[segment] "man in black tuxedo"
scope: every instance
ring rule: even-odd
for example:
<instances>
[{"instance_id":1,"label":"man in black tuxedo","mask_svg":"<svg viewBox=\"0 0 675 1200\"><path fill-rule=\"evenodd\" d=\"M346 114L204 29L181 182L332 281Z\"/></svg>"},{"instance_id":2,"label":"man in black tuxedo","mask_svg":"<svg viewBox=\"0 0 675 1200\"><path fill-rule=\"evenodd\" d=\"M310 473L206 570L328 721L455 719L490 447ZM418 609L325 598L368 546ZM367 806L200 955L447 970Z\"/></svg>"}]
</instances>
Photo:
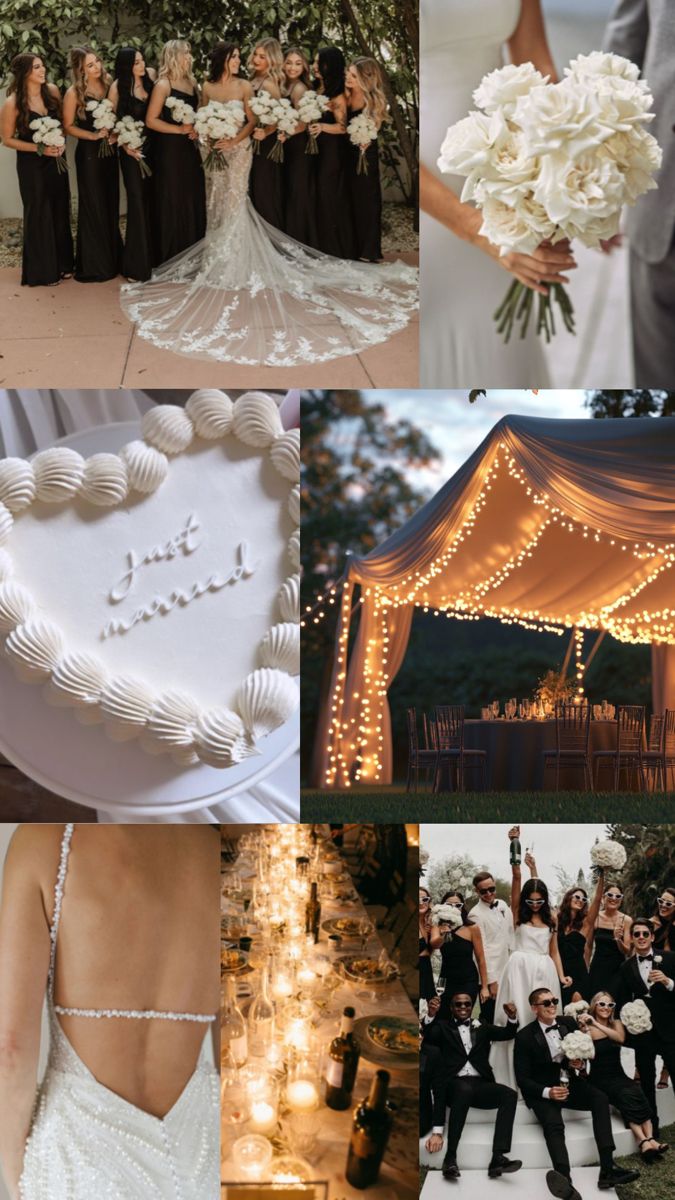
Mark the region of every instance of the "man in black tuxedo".
<instances>
[{"instance_id":1,"label":"man in black tuxedo","mask_svg":"<svg viewBox=\"0 0 675 1200\"><path fill-rule=\"evenodd\" d=\"M563 1037L579 1028L574 1020L567 1017L556 1018L556 1009L559 1001L548 988L537 988L528 997L535 1019L517 1033L514 1050L514 1066L517 1081L526 1103L534 1112L542 1127L553 1167L546 1175L550 1193L562 1200L581 1200L572 1183L562 1110L566 1108L591 1112L594 1135L600 1158L599 1189L609 1189L639 1177L639 1172L624 1170L615 1165L613 1158L614 1142L612 1134L609 1102L605 1094L590 1084L584 1072L571 1070L562 1050Z\"/></svg>"},{"instance_id":2,"label":"man in black tuxedo","mask_svg":"<svg viewBox=\"0 0 675 1200\"><path fill-rule=\"evenodd\" d=\"M441 1052L438 1047L423 1041L420 1048L419 1070L420 1074L419 1119L419 1137L431 1132L432 1126L443 1131L445 1119L445 1099L446 1081ZM441 1149L433 1146L428 1149Z\"/></svg>"},{"instance_id":3,"label":"man in black tuxedo","mask_svg":"<svg viewBox=\"0 0 675 1200\"><path fill-rule=\"evenodd\" d=\"M506 1027L471 1021L473 1002L469 994L457 993L450 998L450 1018L436 1017L427 1027L425 1038L427 1043L440 1048L446 1081L445 1100L450 1106L447 1150L441 1169L445 1179L456 1179L461 1175L455 1158L469 1108L497 1109L491 1160L488 1167L488 1176L493 1179L520 1169L522 1162L508 1159L517 1103L517 1093L509 1087L496 1083L489 1061L490 1047L493 1041L513 1039L517 1029L516 1007L510 1003L504 1006L508 1019ZM443 1135L443 1122L434 1126L432 1136Z\"/></svg>"},{"instance_id":4,"label":"man in black tuxedo","mask_svg":"<svg viewBox=\"0 0 675 1200\"><path fill-rule=\"evenodd\" d=\"M675 952L653 950L654 932L647 918L638 918L632 923L631 936L636 953L620 965L616 1015L620 1015L621 1008L626 1002L642 999L650 1010L653 1029L643 1034L627 1036L627 1042L634 1050L642 1089L652 1110L654 1134L658 1136L659 1128L655 1084L655 1059L659 1053L670 1074L671 1083L675 1091Z\"/></svg>"}]
</instances>

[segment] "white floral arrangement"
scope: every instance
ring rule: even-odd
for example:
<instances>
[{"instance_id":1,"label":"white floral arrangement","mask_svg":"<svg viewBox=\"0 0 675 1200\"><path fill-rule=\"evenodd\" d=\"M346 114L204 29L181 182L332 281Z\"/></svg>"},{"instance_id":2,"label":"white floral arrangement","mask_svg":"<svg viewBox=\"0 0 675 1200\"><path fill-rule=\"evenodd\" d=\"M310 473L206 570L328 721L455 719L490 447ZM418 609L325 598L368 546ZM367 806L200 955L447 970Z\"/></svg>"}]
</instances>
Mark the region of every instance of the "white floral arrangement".
<instances>
[{"instance_id":1,"label":"white floral arrangement","mask_svg":"<svg viewBox=\"0 0 675 1200\"><path fill-rule=\"evenodd\" d=\"M626 865L626 850L621 844L613 840L598 841L592 847L590 856L592 865L598 868L608 869L614 871L619 871Z\"/></svg>"},{"instance_id":2,"label":"white floral arrangement","mask_svg":"<svg viewBox=\"0 0 675 1200\"><path fill-rule=\"evenodd\" d=\"M449 904L437 904L432 907L432 918L433 924L437 925L440 923L449 924L454 929L459 927L463 924L461 910Z\"/></svg>"},{"instance_id":3,"label":"white floral arrangement","mask_svg":"<svg viewBox=\"0 0 675 1200\"><path fill-rule=\"evenodd\" d=\"M306 91L298 101L297 110L301 122L308 126L314 123L320 122L329 105L329 101L326 96L312 91ZM305 153L312 154L318 154L318 142L317 137L308 131L308 138Z\"/></svg>"},{"instance_id":4,"label":"white floral arrangement","mask_svg":"<svg viewBox=\"0 0 675 1200\"><path fill-rule=\"evenodd\" d=\"M92 121L95 129L99 131L104 130L110 132L114 131L117 120L116 114L111 101L105 97L99 100L91 100L86 103L86 110L92 114ZM99 156L108 156L112 154L112 148L108 137L104 137L99 144Z\"/></svg>"},{"instance_id":5,"label":"white floral arrangement","mask_svg":"<svg viewBox=\"0 0 675 1200\"><path fill-rule=\"evenodd\" d=\"M140 151L140 156L137 160L141 175L147 177L151 176L152 172L145 160L142 153L145 145L145 126L143 121L136 120L130 115L125 115L117 121L114 130L117 135L117 142L120 147L127 147L131 150Z\"/></svg>"},{"instance_id":6,"label":"white floral arrangement","mask_svg":"<svg viewBox=\"0 0 675 1200\"><path fill-rule=\"evenodd\" d=\"M212 100L197 111L195 118L195 127L200 139L209 148L203 165L207 171L224 169L228 166L226 156L216 148L215 143L224 138L233 140L241 130L246 120L246 116L243 102L239 100L220 102Z\"/></svg>"},{"instance_id":7,"label":"white floral arrangement","mask_svg":"<svg viewBox=\"0 0 675 1200\"><path fill-rule=\"evenodd\" d=\"M428 1003L426 999L420 998L418 1002L418 1012L420 1023L428 1017Z\"/></svg>"},{"instance_id":8,"label":"white floral arrangement","mask_svg":"<svg viewBox=\"0 0 675 1200\"><path fill-rule=\"evenodd\" d=\"M194 125L196 121L196 113L193 107L188 103L174 96L169 96L165 102L165 107L169 109L173 122L179 125Z\"/></svg>"},{"instance_id":9,"label":"white floral arrangement","mask_svg":"<svg viewBox=\"0 0 675 1200\"><path fill-rule=\"evenodd\" d=\"M440 171L466 177L460 199L475 203L483 217L479 233L499 248L501 256L513 251L530 254L545 240L553 244L577 238L586 246L597 247L618 233L622 206L635 204L640 195L656 186L653 176L660 166L663 154L655 138L643 127L653 119L651 93L637 66L621 56L596 51L573 59L560 82L553 84L529 63L505 66L486 75L472 96L478 108L447 130L438 161ZM534 305L535 292L515 279L495 316L498 331L508 341L516 320L524 337ZM548 342L554 333L553 300L557 302L566 328L574 333L574 315L569 297L561 284L550 284L547 295L539 294L537 333L544 333Z\"/></svg>"},{"instance_id":10,"label":"white floral arrangement","mask_svg":"<svg viewBox=\"0 0 675 1200\"><path fill-rule=\"evenodd\" d=\"M48 116L41 116L29 122L29 127L33 131L32 140L36 146L38 155L44 155L45 149L50 146L60 148L65 146L65 139L60 122L56 119ZM57 169L60 173L68 171L66 160L64 156L53 156Z\"/></svg>"},{"instance_id":11,"label":"white floral arrangement","mask_svg":"<svg viewBox=\"0 0 675 1200\"><path fill-rule=\"evenodd\" d=\"M651 1015L648 1007L641 998L627 1003L621 1008L620 1019L630 1035L638 1035L650 1031L652 1027Z\"/></svg>"},{"instance_id":12,"label":"white floral arrangement","mask_svg":"<svg viewBox=\"0 0 675 1200\"><path fill-rule=\"evenodd\" d=\"M295 134L300 123L300 117L289 99L283 98L275 101L273 112L273 122L276 126L277 133L281 133L288 137ZM271 161L284 162L284 144L277 136L267 156Z\"/></svg>"},{"instance_id":13,"label":"white floral arrangement","mask_svg":"<svg viewBox=\"0 0 675 1200\"><path fill-rule=\"evenodd\" d=\"M569 1003L564 1007L563 1014L576 1020L580 1016L589 1011L589 1003L583 999L578 1001L573 1001Z\"/></svg>"},{"instance_id":14,"label":"white floral arrangement","mask_svg":"<svg viewBox=\"0 0 675 1200\"><path fill-rule=\"evenodd\" d=\"M378 138L378 127L371 117L364 113L360 113L351 119L347 126L347 133L351 144L359 147L360 152L357 164L356 174L368 173L367 161L365 155L370 144Z\"/></svg>"},{"instance_id":15,"label":"white floral arrangement","mask_svg":"<svg viewBox=\"0 0 675 1200\"><path fill-rule=\"evenodd\" d=\"M562 1039L561 1048L568 1061L583 1060L592 1060L595 1056L595 1050L593 1041L589 1034L579 1031L574 1031L569 1033Z\"/></svg>"},{"instance_id":16,"label":"white floral arrangement","mask_svg":"<svg viewBox=\"0 0 675 1200\"><path fill-rule=\"evenodd\" d=\"M249 107L255 116L260 127L275 125L274 112L275 106L277 102L266 90L262 89L249 100ZM254 139L253 147L255 153L260 153L261 144L260 140Z\"/></svg>"}]
</instances>

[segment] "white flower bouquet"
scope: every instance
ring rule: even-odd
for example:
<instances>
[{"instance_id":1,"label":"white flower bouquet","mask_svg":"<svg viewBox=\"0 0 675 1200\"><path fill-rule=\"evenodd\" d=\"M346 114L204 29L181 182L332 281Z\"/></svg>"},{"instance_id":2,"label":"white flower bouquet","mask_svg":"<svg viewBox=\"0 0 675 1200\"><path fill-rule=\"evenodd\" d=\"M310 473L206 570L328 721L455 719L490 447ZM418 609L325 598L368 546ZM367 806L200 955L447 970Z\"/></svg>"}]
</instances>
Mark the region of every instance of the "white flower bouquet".
<instances>
[{"instance_id":1,"label":"white flower bouquet","mask_svg":"<svg viewBox=\"0 0 675 1200\"><path fill-rule=\"evenodd\" d=\"M582 1000L570 1002L565 1006L563 1011L564 1015L577 1020L580 1016L589 1011L589 1004L583 998Z\"/></svg>"},{"instance_id":2,"label":"white flower bouquet","mask_svg":"<svg viewBox=\"0 0 675 1200\"><path fill-rule=\"evenodd\" d=\"M38 155L43 155L47 147L52 146L60 148L65 146L65 139L60 122L56 119L48 116L42 116L33 120L29 124L30 129L33 130L32 141L35 143ZM59 173L67 172L68 168L65 156L53 156Z\"/></svg>"},{"instance_id":3,"label":"white flower bouquet","mask_svg":"<svg viewBox=\"0 0 675 1200\"><path fill-rule=\"evenodd\" d=\"M194 108L188 103L174 96L169 96L165 102L165 107L169 109L171 116L173 122L179 125L187 124L194 125L196 120L196 114Z\"/></svg>"},{"instance_id":4,"label":"white flower bouquet","mask_svg":"<svg viewBox=\"0 0 675 1200\"><path fill-rule=\"evenodd\" d=\"M437 904L432 907L432 922L437 925L438 923L449 924L453 930L463 925L462 919L461 910L451 905L445 904Z\"/></svg>"},{"instance_id":5,"label":"white flower bouquet","mask_svg":"<svg viewBox=\"0 0 675 1200\"><path fill-rule=\"evenodd\" d=\"M214 144L223 138L232 139L240 132L246 120L243 102L238 100L233 100L226 102L210 101L196 112L195 127L201 140L209 147L204 163L205 170L224 170L227 166L227 158Z\"/></svg>"},{"instance_id":6,"label":"white flower bouquet","mask_svg":"<svg viewBox=\"0 0 675 1200\"><path fill-rule=\"evenodd\" d=\"M307 126L316 122L320 122L329 105L329 101L326 96L312 91L306 91L298 101L297 110L300 120ZM312 154L318 154L318 144L317 137L308 132L308 137L305 153Z\"/></svg>"},{"instance_id":7,"label":"white flower bouquet","mask_svg":"<svg viewBox=\"0 0 675 1200\"><path fill-rule=\"evenodd\" d=\"M622 206L633 205L641 194L657 186L653 176L661 164L662 152L655 138L643 128L654 116L649 112L653 98L636 65L617 55L596 52L573 59L560 82L553 85L530 64L508 65L485 76L473 97L478 109L448 129L437 164L442 172L466 177L461 199L474 202L482 214L481 234L498 247L502 256L512 251L531 254L543 241L552 244L577 238L588 247L598 247L618 232ZM534 291L515 279L494 318L507 343L516 321L525 337L534 303ZM574 333L574 315L569 297L562 284L554 283L539 297L537 331L549 340L554 333L553 300L557 302L566 328Z\"/></svg>"},{"instance_id":8,"label":"white flower bouquet","mask_svg":"<svg viewBox=\"0 0 675 1200\"><path fill-rule=\"evenodd\" d=\"M347 128L347 133L351 144L360 148L356 174L368 173L367 161L365 157L368 146L378 137L378 130L374 121L364 113L360 113L349 121Z\"/></svg>"},{"instance_id":9,"label":"white flower bouquet","mask_svg":"<svg viewBox=\"0 0 675 1200\"><path fill-rule=\"evenodd\" d=\"M620 871L626 864L626 851L621 844L613 840L598 841L592 847L590 856L592 865L597 868L608 869L614 871Z\"/></svg>"},{"instance_id":10,"label":"white flower bouquet","mask_svg":"<svg viewBox=\"0 0 675 1200\"><path fill-rule=\"evenodd\" d=\"M651 1015L648 1007L641 998L627 1003L621 1008L620 1018L626 1029L632 1035L638 1035L650 1031L652 1027Z\"/></svg>"},{"instance_id":11,"label":"white flower bouquet","mask_svg":"<svg viewBox=\"0 0 675 1200\"><path fill-rule=\"evenodd\" d=\"M282 133L288 136L294 135L300 122L300 117L289 99L283 98L276 101L273 111L273 122L277 128L277 133ZM283 162L284 156L284 143L277 137L274 141L267 157L274 161Z\"/></svg>"},{"instance_id":12,"label":"white flower bouquet","mask_svg":"<svg viewBox=\"0 0 675 1200\"><path fill-rule=\"evenodd\" d=\"M149 166L145 161L142 154L145 143L145 126L143 122L135 119L130 115L126 115L118 120L114 128L117 138L117 142L120 147L127 147L132 150L140 151L140 156L137 160L141 176L150 177L152 172Z\"/></svg>"},{"instance_id":13,"label":"white flower bouquet","mask_svg":"<svg viewBox=\"0 0 675 1200\"><path fill-rule=\"evenodd\" d=\"M563 1052L568 1061L581 1060L592 1060L595 1056L594 1044L592 1039L589 1034L579 1031L574 1031L569 1033L562 1039L561 1046Z\"/></svg>"},{"instance_id":14,"label":"white flower bouquet","mask_svg":"<svg viewBox=\"0 0 675 1200\"><path fill-rule=\"evenodd\" d=\"M276 99L262 88L258 93L251 98L249 102L249 107L256 117L259 126L264 127L275 125L276 121L274 115L275 107L277 103ZM254 153L260 153L261 141L254 138Z\"/></svg>"},{"instance_id":15,"label":"white flower bouquet","mask_svg":"<svg viewBox=\"0 0 675 1200\"><path fill-rule=\"evenodd\" d=\"M86 110L91 113L94 127L97 131L105 130L109 132L114 131L117 121L116 114L111 101L105 97L100 100L91 100L86 103ZM108 136L99 141L99 156L109 156L113 153Z\"/></svg>"}]
</instances>

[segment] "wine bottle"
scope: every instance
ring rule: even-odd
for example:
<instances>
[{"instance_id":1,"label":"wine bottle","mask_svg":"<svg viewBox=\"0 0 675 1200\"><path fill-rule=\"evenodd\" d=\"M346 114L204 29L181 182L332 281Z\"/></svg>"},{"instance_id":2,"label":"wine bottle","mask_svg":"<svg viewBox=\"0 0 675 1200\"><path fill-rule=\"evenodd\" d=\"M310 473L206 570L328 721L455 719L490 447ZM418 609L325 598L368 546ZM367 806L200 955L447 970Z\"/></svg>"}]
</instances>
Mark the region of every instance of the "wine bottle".
<instances>
[{"instance_id":1,"label":"wine bottle","mask_svg":"<svg viewBox=\"0 0 675 1200\"><path fill-rule=\"evenodd\" d=\"M313 936L314 943L318 943L319 939L320 922L321 914L321 907L318 897L318 886L317 882L311 882L311 889L310 898L306 906L306 917L305 926L306 934Z\"/></svg>"},{"instance_id":2,"label":"wine bottle","mask_svg":"<svg viewBox=\"0 0 675 1200\"><path fill-rule=\"evenodd\" d=\"M325 1101L328 1107L337 1110L345 1110L350 1106L360 1055L360 1050L353 1036L355 1009L348 1005L343 1011L339 1033L331 1042L328 1051L328 1061L326 1073L326 1090Z\"/></svg>"},{"instance_id":3,"label":"wine bottle","mask_svg":"<svg viewBox=\"0 0 675 1200\"><path fill-rule=\"evenodd\" d=\"M351 1186L360 1189L365 1189L376 1182L392 1125L392 1117L387 1107L387 1094L390 1076L386 1070L378 1070L373 1078L369 1096L355 1108L346 1169L346 1179Z\"/></svg>"},{"instance_id":4,"label":"wine bottle","mask_svg":"<svg viewBox=\"0 0 675 1200\"><path fill-rule=\"evenodd\" d=\"M256 1056L267 1056L274 1039L274 1008L269 996L269 983L267 970L263 968L261 975L261 989L251 1004L248 1015L249 1054Z\"/></svg>"},{"instance_id":5,"label":"wine bottle","mask_svg":"<svg viewBox=\"0 0 675 1200\"><path fill-rule=\"evenodd\" d=\"M520 866L522 859L522 851L521 844L518 834L516 836L510 839L510 861L511 865Z\"/></svg>"},{"instance_id":6,"label":"wine bottle","mask_svg":"<svg viewBox=\"0 0 675 1200\"><path fill-rule=\"evenodd\" d=\"M245 1064L248 1057L248 1042L246 1022L236 1002L236 985L233 979L226 977L222 998L221 1019L221 1046L223 1055L228 1053L233 1063L237 1068Z\"/></svg>"}]
</instances>

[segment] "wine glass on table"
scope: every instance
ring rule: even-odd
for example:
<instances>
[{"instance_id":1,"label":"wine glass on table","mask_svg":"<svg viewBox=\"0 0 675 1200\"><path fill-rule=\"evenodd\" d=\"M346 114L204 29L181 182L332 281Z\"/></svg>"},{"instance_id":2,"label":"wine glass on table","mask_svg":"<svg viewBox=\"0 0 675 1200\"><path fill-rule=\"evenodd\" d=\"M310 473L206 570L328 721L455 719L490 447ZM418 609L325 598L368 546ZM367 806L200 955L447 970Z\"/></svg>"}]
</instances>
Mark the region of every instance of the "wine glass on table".
<instances>
[{"instance_id":1,"label":"wine glass on table","mask_svg":"<svg viewBox=\"0 0 675 1200\"><path fill-rule=\"evenodd\" d=\"M500 710L500 704L499 700L494 700L490 705L493 715L493 719L498 719Z\"/></svg>"}]
</instances>

